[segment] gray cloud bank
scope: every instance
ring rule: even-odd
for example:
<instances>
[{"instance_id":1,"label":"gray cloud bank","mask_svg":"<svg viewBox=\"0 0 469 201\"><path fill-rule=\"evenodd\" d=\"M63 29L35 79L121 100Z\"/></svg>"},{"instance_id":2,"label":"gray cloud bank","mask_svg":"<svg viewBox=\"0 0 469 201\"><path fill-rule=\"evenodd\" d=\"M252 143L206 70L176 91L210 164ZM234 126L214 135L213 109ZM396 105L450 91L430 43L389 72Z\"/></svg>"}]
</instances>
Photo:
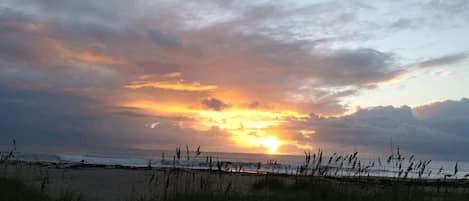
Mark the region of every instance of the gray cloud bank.
<instances>
[{"instance_id":1,"label":"gray cloud bank","mask_svg":"<svg viewBox=\"0 0 469 201\"><path fill-rule=\"evenodd\" d=\"M406 106L398 107L384 106L361 109L350 115L334 118L321 118L313 115L308 121L292 123L294 129L309 129L317 131L307 139L298 134L298 138L302 141L310 140L315 143L328 145L329 149L349 150L358 148L362 152L374 154L379 153L390 154L390 143L394 143L394 149L398 144L405 152L422 156L439 159L469 160L467 155L469 139L469 99L464 98L458 101L451 100L433 103L413 108Z\"/></svg>"}]
</instances>

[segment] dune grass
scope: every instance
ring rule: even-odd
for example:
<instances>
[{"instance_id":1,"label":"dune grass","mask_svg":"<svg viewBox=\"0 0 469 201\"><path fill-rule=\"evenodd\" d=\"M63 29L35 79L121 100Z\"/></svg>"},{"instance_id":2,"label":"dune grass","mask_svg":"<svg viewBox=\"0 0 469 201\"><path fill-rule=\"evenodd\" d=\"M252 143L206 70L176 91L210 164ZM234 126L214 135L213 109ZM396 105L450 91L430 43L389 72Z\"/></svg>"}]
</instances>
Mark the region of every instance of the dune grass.
<instances>
[{"instance_id":1,"label":"dune grass","mask_svg":"<svg viewBox=\"0 0 469 201\"><path fill-rule=\"evenodd\" d=\"M251 190L246 193L241 193L231 192L227 193L207 192L199 192L180 194L176 195L169 200L174 201L205 201L209 200L214 201L232 200L233 201L294 201L298 200L305 201L396 201L454 201L466 200L469 198L469 194L466 190L454 188L449 189L440 189L423 185L409 185L405 183L397 182L389 185L381 185L361 183L362 184L334 181L329 181L323 180L319 181L309 180L299 180L290 184L284 183L282 179L265 177L267 178L260 180L251 186Z\"/></svg>"},{"instance_id":2,"label":"dune grass","mask_svg":"<svg viewBox=\"0 0 469 201\"><path fill-rule=\"evenodd\" d=\"M25 185L22 181L13 179L1 178L0 179L0 200L11 201L21 201L25 200L36 201L47 201L51 200L46 194L42 193L38 190Z\"/></svg>"},{"instance_id":3,"label":"dune grass","mask_svg":"<svg viewBox=\"0 0 469 201\"><path fill-rule=\"evenodd\" d=\"M281 177L265 175L267 176L259 176L258 181L251 185L248 191L244 192L240 192L227 188L223 190L204 189L195 191L179 192L165 198L160 197L133 199L128 201L225 201L294 201L298 200L305 201L412 201L454 201L467 200L469 194L467 185L431 185L425 182L415 183L410 183L400 180L385 183L365 182L357 182L357 180L342 180L323 178L293 177L295 180L287 180ZM22 181L15 179L0 178L0 201L85 201L82 197L77 194L69 193L62 195L58 198L53 198L36 188L26 185Z\"/></svg>"},{"instance_id":4,"label":"dune grass","mask_svg":"<svg viewBox=\"0 0 469 201\"><path fill-rule=\"evenodd\" d=\"M84 201L84 199L78 194L68 192L63 194L57 198L53 198L37 189L27 185L22 181L17 179L5 178L0 177L0 201Z\"/></svg>"}]
</instances>

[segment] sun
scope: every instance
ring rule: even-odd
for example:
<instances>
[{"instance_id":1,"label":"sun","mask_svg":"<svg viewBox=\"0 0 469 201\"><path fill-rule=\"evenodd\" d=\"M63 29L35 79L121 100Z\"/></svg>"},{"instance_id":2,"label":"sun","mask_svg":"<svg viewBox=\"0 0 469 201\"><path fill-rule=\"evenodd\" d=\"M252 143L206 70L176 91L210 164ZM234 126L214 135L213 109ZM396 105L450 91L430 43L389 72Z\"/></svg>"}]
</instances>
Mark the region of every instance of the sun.
<instances>
[{"instance_id":1,"label":"sun","mask_svg":"<svg viewBox=\"0 0 469 201\"><path fill-rule=\"evenodd\" d=\"M252 135L241 133L239 133L231 139L243 146L249 148L259 148L264 149L266 154L279 154L278 149L284 142L273 135L260 134L258 135Z\"/></svg>"},{"instance_id":2,"label":"sun","mask_svg":"<svg viewBox=\"0 0 469 201\"><path fill-rule=\"evenodd\" d=\"M282 144L277 138L272 136L273 137L261 138L259 140L259 145L268 149L268 153L270 154L274 154L278 153L277 151L278 147Z\"/></svg>"}]
</instances>

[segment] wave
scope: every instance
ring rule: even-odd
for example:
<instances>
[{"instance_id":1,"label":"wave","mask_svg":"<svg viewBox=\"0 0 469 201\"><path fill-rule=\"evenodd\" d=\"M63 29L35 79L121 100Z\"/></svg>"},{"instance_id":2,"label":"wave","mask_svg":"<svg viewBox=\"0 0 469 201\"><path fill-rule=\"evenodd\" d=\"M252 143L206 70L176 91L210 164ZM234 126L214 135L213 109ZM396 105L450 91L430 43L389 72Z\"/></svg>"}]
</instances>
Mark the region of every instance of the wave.
<instances>
[{"instance_id":1,"label":"wave","mask_svg":"<svg viewBox=\"0 0 469 201\"><path fill-rule=\"evenodd\" d=\"M329 176L370 176L395 177L399 175L399 171L396 168L389 165L383 165L371 166L372 160L361 160L364 168L367 166L366 171L359 171L349 163L342 164L335 162L319 165L321 166L303 166L303 157L299 156L285 156L275 160L265 156L264 160L240 154L229 154L223 153L216 157L203 156L195 157L190 160L170 158L171 160L159 158L153 159L149 158L129 157L111 157L102 155L57 154L20 153L16 154L16 160L30 162L35 162L57 164L84 165L97 165L114 166L137 167L135 168L148 167L156 168L161 167L170 167L207 170L209 169L233 172L262 173L270 173L294 175L299 174L311 175L318 174ZM424 178L443 178L446 174L451 173L455 163L442 161L436 161L431 164L426 172L422 174ZM459 171L455 178L462 178L469 173L469 163L459 163ZM420 177L415 169L414 171L410 171L409 178L415 178ZM403 167L408 167L404 162ZM319 171L327 171L325 174ZM443 167L444 171L440 171Z\"/></svg>"}]
</instances>

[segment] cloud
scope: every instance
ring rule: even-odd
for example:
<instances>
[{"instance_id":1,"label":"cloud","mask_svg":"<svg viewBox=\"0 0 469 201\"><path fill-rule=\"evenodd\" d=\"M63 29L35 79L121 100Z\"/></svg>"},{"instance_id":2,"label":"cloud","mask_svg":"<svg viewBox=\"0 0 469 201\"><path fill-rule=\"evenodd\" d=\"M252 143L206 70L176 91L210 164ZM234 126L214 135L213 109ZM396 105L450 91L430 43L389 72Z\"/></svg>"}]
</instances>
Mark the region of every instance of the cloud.
<instances>
[{"instance_id":1,"label":"cloud","mask_svg":"<svg viewBox=\"0 0 469 201\"><path fill-rule=\"evenodd\" d=\"M459 101L454 101L452 100L435 102L417 107L412 110L416 118L426 121L440 121L447 120L452 121L457 120L461 120L469 118L469 114L465 112L469 109L469 99L464 98Z\"/></svg>"},{"instance_id":2,"label":"cloud","mask_svg":"<svg viewBox=\"0 0 469 201\"><path fill-rule=\"evenodd\" d=\"M217 111L221 111L225 109L226 108L230 107L230 105L225 103L218 99L214 98L205 98L207 99L203 99L201 102L204 107Z\"/></svg>"},{"instance_id":3,"label":"cloud","mask_svg":"<svg viewBox=\"0 0 469 201\"><path fill-rule=\"evenodd\" d=\"M309 141L321 145L332 151L347 151L357 148L362 152L373 155L386 156L391 142L395 145L400 145L401 149L408 153L416 154L422 156L443 159L469 159L464 153L468 151L466 144L469 142L469 136L466 135L469 131L469 126L465 123L469 121L469 99L463 99L459 101L446 101L434 103L414 108L405 106L398 108L390 106L361 109L350 115L340 117L322 118L314 116L305 122L297 122L289 125L297 125L286 129L290 129L295 133L299 130L313 130L315 134L311 134L309 139L298 133L296 139L299 142Z\"/></svg>"},{"instance_id":4,"label":"cloud","mask_svg":"<svg viewBox=\"0 0 469 201\"><path fill-rule=\"evenodd\" d=\"M87 0L66 2L58 0L43 0L39 1L29 0L6 0L4 4L17 8L23 8L27 11L32 11L38 13L47 13L57 19L64 22L71 22L71 21L87 23L96 23L111 22L115 23L125 21L127 17L131 17L124 12L134 7L138 4L129 4L124 1L115 1L112 5L107 2L98 2ZM80 18L76 18L75 16L80 16ZM108 8L112 7L112 9Z\"/></svg>"},{"instance_id":5,"label":"cloud","mask_svg":"<svg viewBox=\"0 0 469 201\"><path fill-rule=\"evenodd\" d=\"M256 126L266 124L258 120L256 115L266 113L269 121L275 119L275 124L289 132L285 134L276 130L283 139L296 139L300 145L311 145L310 140L326 145L347 147L355 145L374 146L372 150L377 150L388 144L390 135L396 140L409 139L396 142L418 153L429 153L429 145L439 147L434 138L441 142L441 154L449 154L453 151L443 151L452 143L459 149L464 150L461 144L465 139L458 129L466 130L462 123L466 117L455 110L441 109L446 115L439 116L421 108L397 108L387 107L368 109L343 117L319 118L319 116L335 116L343 114L349 109L343 100L384 83L405 79L411 70L400 65L403 56L367 42L381 37L380 31L388 29L390 24L368 18L369 13L357 16L356 9L364 9L368 12L381 9L380 5L371 6L346 2L327 2L293 5L288 2L243 2L233 1L222 3L210 0L197 2L166 1L150 2L109 1L7 0L0 7L0 102L8 112L0 114L1 127L10 133L2 139L15 137L28 144L58 145L62 143L79 146L115 146L120 147L153 146L173 146L179 143L198 143L215 147L225 143L236 148L229 139L233 131L218 127L199 129L193 127L200 119L187 115L202 105L206 109L222 112L229 106L239 113L248 110L248 115L232 114L237 118L234 127L247 118ZM467 51L420 62L419 66L426 68L459 63L467 60ZM396 28L414 28L420 21L405 16L388 21ZM458 7L467 3L435 2L434 9L465 13ZM299 114L318 114L306 122L284 115L278 115L278 111L293 111ZM143 122L162 122L159 129L141 130ZM122 103L134 103L144 108L118 107ZM209 119L219 124L224 124L214 115ZM459 102L455 102L459 111L466 111ZM441 106L435 104L428 107L434 109ZM304 132L312 137L305 140ZM210 115L219 112L203 111ZM215 144L213 138L222 142Z\"/></svg>"},{"instance_id":6,"label":"cloud","mask_svg":"<svg viewBox=\"0 0 469 201\"><path fill-rule=\"evenodd\" d=\"M148 32L148 37L158 45L160 45L164 47L168 47L170 48L172 47L176 47L180 46L180 42L175 36L168 34L162 33L161 31L157 30L152 30Z\"/></svg>"},{"instance_id":7,"label":"cloud","mask_svg":"<svg viewBox=\"0 0 469 201\"><path fill-rule=\"evenodd\" d=\"M190 83L178 82L174 82L162 81L160 82L141 82L133 83L126 85L126 88L135 89L150 87L168 90L183 91L209 91L213 90L217 88L217 86L213 85L203 85L197 82Z\"/></svg>"},{"instance_id":8,"label":"cloud","mask_svg":"<svg viewBox=\"0 0 469 201\"><path fill-rule=\"evenodd\" d=\"M467 14L467 8L469 7L469 3L468 2L464 0L444 1L437 0L433 0L428 2L425 6L427 8L435 11L442 12L448 15L452 15Z\"/></svg>"},{"instance_id":9,"label":"cloud","mask_svg":"<svg viewBox=\"0 0 469 201\"><path fill-rule=\"evenodd\" d=\"M230 140L229 132L215 127L205 130L197 130L190 127L180 126L189 121L195 121L184 117L150 115L144 110L133 108L111 108L103 107L95 100L69 92L48 91L44 89L32 89L2 86L0 90L0 107L5 109L0 115L0 126L7 135L0 136L1 142L8 142L14 138L24 147L33 146L56 148L63 150L73 147L79 149L113 147L136 148L171 148L180 144L199 144L207 149L218 150L222 144L241 151L240 147ZM341 117L324 118L313 115L308 119L285 118L286 123L279 125L281 131L280 139L286 140L294 146L281 148L296 152L302 150L295 145L321 147L331 151L346 152L358 147L361 153L367 153L385 156L391 140L405 152L427 157L461 160L468 158L464 154L467 150L469 128L467 124L469 120L469 98L458 101L443 101L412 108L406 106L397 108L391 106L360 109L355 113ZM227 104L216 99L205 99L209 107L220 110ZM146 129L142 126L146 122L157 122L162 122L157 129Z\"/></svg>"},{"instance_id":10,"label":"cloud","mask_svg":"<svg viewBox=\"0 0 469 201\"><path fill-rule=\"evenodd\" d=\"M415 22L413 20L406 18L400 18L394 22L390 25L390 29L393 30L397 30L412 29L416 28Z\"/></svg>"},{"instance_id":11,"label":"cloud","mask_svg":"<svg viewBox=\"0 0 469 201\"><path fill-rule=\"evenodd\" d=\"M354 50L340 50L320 59L320 65L324 66L324 71L323 69L324 76L320 76L326 79L322 82L340 85L367 85L388 80L399 75L403 72L400 70L393 70L393 67L397 67L392 54L382 52L372 49L356 49ZM340 78L335 80L331 77Z\"/></svg>"},{"instance_id":12,"label":"cloud","mask_svg":"<svg viewBox=\"0 0 469 201\"><path fill-rule=\"evenodd\" d=\"M229 139L229 132L216 128L211 128L207 130L197 130L179 125L183 122L187 123L192 120L185 117L163 116L148 115L132 108L108 108L98 101L84 96L64 91L49 91L45 89L35 89L1 86L0 91L0 108L2 108L0 127L5 134L0 136L0 146L8 143L15 138L23 151L30 150L35 151L32 147L40 147L43 151L51 150L69 151L73 149L84 151L89 150L104 150L108 148L131 149L142 149L146 148L157 149L172 149L179 144L200 145L205 149L214 151L221 150L222 145L240 151ZM147 122L161 122L157 129L148 129L143 126Z\"/></svg>"},{"instance_id":13,"label":"cloud","mask_svg":"<svg viewBox=\"0 0 469 201\"><path fill-rule=\"evenodd\" d=\"M82 53L78 53L75 57L82 61L87 63L106 64L121 64L121 62L114 58L103 55L100 55L88 52L84 52Z\"/></svg>"},{"instance_id":14,"label":"cloud","mask_svg":"<svg viewBox=\"0 0 469 201\"><path fill-rule=\"evenodd\" d=\"M227 89L233 94L243 94L267 105L287 104L285 100L286 94L296 93L306 82L311 88L327 86L354 86L358 88L370 88L381 82L389 80L403 73L398 67L393 54L369 48L350 48L330 49L325 46L318 46L318 40L289 40L271 37L270 32L262 32L278 13L287 21L277 23L286 23L296 17L304 17L310 15L310 11L317 11L323 18L332 20L334 25L352 23L343 17L351 15L346 6L328 3L311 5L295 9L287 9L279 5L262 4L241 6L237 4L222 6L209 1L199 5L190 5L205 9L214 7L218 9L241 14L195 28L188 22L194 20L200 22L201 18L189 19L178 17L179 11L173 7L180 4L161 3L157 6L140 3L132 7L124 2L113 3L109 8L98 2L62 3L27 1L6 3L8 12L3 10L4 21L15 29L5 30L0 40L7 44L0 49L5 65L15 69L15 78L34 72L41 76L21 78L33 83L54 80L55 74L74 74L72 81L64 80L59 84L70 87L80 87L92 85L99 90L111 90L118 91L117 87L122 86L133 89L143 89L132 91L146 97L153 96L147 92L149 88L185 92L204 92L213 93L206 95L224 98L233 98L225 92L220 96L222 90ZM344 107L338 104L328 104L323 107L319 105L327 102L314 101L299 107L320 113L313 108L331 108L320 111L330 114L344 111ZM153 11L144 16L134 16L127 11L122 13L106 12L115 6L117 10L125 8L131 9L145 7L144 11ZM189 81L171 80L158 76L175 72L181 74ZM69 19L67 12L89 14L86 21ZM189 4L183 4L181 10L187 10L189 15L200 15L197 10L189 9ZM165 79L156 79L138 80L142 76L151 76ZM328 8L336 7L341 8L335 13L327 12ZM130 23L116 24L115 19L122 19ZM165 97L157 97L168 100L172 94L165 92ZM28 5L33 10L24 10L20 5ZM258 10L265 10L261 16L263 20L257 18L259 14ZM335 96L334 103L339 103L342 97ZM331 36L326 38L349 38L340 36ZM123 96L130 91L119 91ZM250 27L249 31L242 31L244 27ZM23 27L38 27L33 29ZM316 107L307 107L312 104ZM248 102L254 100L242 100Z\"/></svg>"},{"instance_id":15,"label":"cloud","mask_svg":"<svg viewBox=\"0 0 469 201\"><path fill-rule=\"evenodd\" d=\"M463 62L469 58L469 53L467 52L459 52L461 53L456 53L442 56L437 58L433 58L419 63L418 65L421 67L426 68L440 67L440 66L457 64Z\"/></svg>"}]
</instances>

